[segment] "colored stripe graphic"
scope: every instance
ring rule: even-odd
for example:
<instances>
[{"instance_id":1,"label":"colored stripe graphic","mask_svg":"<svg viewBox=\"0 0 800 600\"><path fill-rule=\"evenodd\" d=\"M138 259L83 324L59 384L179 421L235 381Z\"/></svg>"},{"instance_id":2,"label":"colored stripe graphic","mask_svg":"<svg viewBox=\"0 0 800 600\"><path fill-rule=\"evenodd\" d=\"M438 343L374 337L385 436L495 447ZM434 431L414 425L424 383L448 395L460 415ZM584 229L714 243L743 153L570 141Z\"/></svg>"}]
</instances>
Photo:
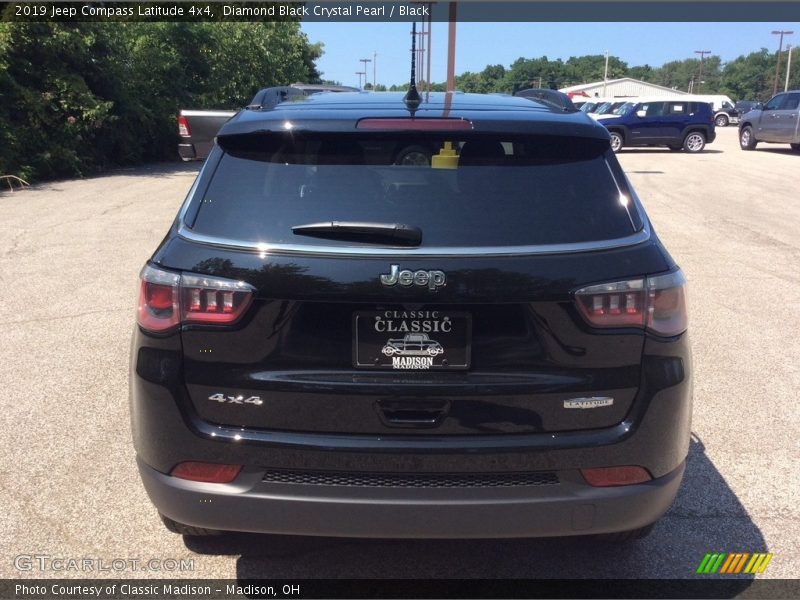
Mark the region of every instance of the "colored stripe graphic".
<instances>
[{"instance_id":1,"label":"colored stripe graphic","mask_svg":"<svg viewBox=\"0 0 800 600\"><path fill-rule=\"evenodd\" d=\"M731 568L736 562L738 558L739 554L729 553L727 557L722 566L720 570L722 574L730 572Z\"/></svg>"},{"instance_id":2,"label":"colored stripe graphic","mask_svg":"<svg viewBox=\"0 0 800 600\"><path fill-rule=\"evenodd\" d=\"M722 553L721 552L718 556L717 560L715 562L711 567L710 571L708 571L712 574L717 573L717 572L726 556L726 554Z\"/></svg>"},{"instance_id":3,"label":"colored stripe graphic","mask_svg":"<svg viewBox=\"0 0 800 600\"><path fill-rule=\"evenodd\" d=\"M706 553L696 570L696 574L752 574L763 573L773 556L773 553Z\"/></svg>"},{"instance_id":4,"label":"colored stripe graphic","mask_svg":"<svg viewBox=\"0 0 800 600\"><path fill-rule=\"evenodd\" d=\"M753 555L753 560L748 565L747 569L745 569L745 573L753 574L758 573L763 573L767 565L773 556L773 553L758 553Z\"/></svg>"},{"instance_id":5,"label":"colored stripe graphic","mask_svg":"<svg viewBox=\"0 0 800 600\"><path fill-rule=\"evenodd\" d=\"M715 572L714 568L720 556L717 552L710 555L709 560L705 567L703 571L704 574L709 574Z\"/></svg>"},{"instance_id":6,"label":"colored stripe graphic","mask_svg":"<svg viewBox=\"0 0 800 600\"><path fill-rule=\"evenodd\" d=\"M749 573L757 573L759 568L765 557L765 554L761 553L760 553L756 555L758 556L756 561L750 570Z\"/></svg>"},{"instance_id":7,"label":"colored stripe graphic","mask_svg":"<svg viewBox=\"0 0 800 600\"><path fill-rule=\"evenodd\" d=\"M695 572L699 574L704 573L705 573L705 569L710 560L711 556L713 556L709 553L706 553L703 559Z\"/></svg>"},{"instance_id":8,"label":"colored stripe graphic","mask_svg":"<svg viewBox=\"0 0 800 600\"><path fill-rule=\"evenodd\" d=\"M758 553L754 553L751 558L746 567L743 572L747 574L754 572L752 570L754 565L759 559L762 555Z\"/></svg>"},{"instance_id":9,"label":"colored stripe graphic","mask_svg":"<svg viewBox=\"0 0 800 600\"><path fill-rule=\"evenodd\" d=\"M770 561L774 554L770 553L768 554L767 554L765 559L760 568L758 572L763 573L766 568L767 565Z\"/></svg>"},{"instance_id":10,"label":"colored stripe graphic","mask_svg":"<svg viewBox=\"0 0 800 600\"><path fill-rule=\"evenodd\" d=\"M735 553L730 561L728 568L721 571L721 573L725 573L729 574L736 573L741 566L743 562L750 554Z\"/></svg>"},{"instance_id":11,"label":"colored stripe graphic","mask_svg":"<svg viewBox=\"0 0 800 600\"><path fill-rule=\"evenodd\" d=\"M736 565L735 570L731 571L735 573L740 573L746 561L750 555L749 553L744 553L741 558Z\"/></svg>"},{"instance_id":12,"label":"colored stripe graphic","mask_svg":"<svg viewBox=\"0 0 800 600\"><path fill-rule=\"evenodd\" d=\"M765 557L765 554L761 553L759 553L756 561L750 571L750 573L757 573Z\"/></svg>"}]
</instances>

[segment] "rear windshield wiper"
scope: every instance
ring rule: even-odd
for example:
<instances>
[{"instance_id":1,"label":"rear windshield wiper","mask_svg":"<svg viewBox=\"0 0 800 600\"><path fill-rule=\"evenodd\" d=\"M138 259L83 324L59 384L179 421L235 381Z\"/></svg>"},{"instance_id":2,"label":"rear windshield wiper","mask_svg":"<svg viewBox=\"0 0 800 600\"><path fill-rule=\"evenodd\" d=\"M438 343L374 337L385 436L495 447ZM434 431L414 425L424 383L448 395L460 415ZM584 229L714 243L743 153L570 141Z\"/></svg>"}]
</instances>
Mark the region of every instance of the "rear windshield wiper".
<instances>
[{"instance_id":1,"label":"rear windshield wiper","mask_svg":"<svg viewBox=\"0 0 800 600\"><path fill-rule=\"evenodd\" d=\"M405 246L420 246L422 239L422 231L417 227L399 223L378 223L343 221L329 221L295 226L291 229L295 235L301 235L340 240L355 241L371 243L386 243Z\"/></svg>"}]
</instances>

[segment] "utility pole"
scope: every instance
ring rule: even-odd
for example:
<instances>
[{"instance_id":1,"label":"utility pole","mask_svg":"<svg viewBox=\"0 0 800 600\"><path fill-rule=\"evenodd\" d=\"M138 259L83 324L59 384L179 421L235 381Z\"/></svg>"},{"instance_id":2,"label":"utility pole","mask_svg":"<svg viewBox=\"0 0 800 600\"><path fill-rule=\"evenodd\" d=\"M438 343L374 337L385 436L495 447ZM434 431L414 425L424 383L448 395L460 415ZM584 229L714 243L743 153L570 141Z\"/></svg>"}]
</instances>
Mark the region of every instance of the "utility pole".
<instances>
[{"instance_id":1,"label":"utility pole","mask_svg":"<svg viewBox=\"0 0 800 600\"><path fill-rule=\"evenodd\" d=\"M605 52L605 63L604 76L603 93L603 97L606 97L606 92L607 94L606 88L607 86L608 72L609 52L607 49Z\"/></svg>"},{"instance_id":2,"label":"utility pole","mask_svg":"<svg viewBox=\"0 0 800 600\"><path fill-rule=\"evenodd\" d=\"M446 92L453 92L455 87L454 81L455 63L456 33L456 21L457 13L456 2L450 2L449 7L448 47L447 79L446 88Z\"/></svg>"},{"instance_id":3,"label":"utility pole","mask_svg":"<svg viewBox=\"0 0 800 600\"><path fill-rule=\"evenodd\" d=\"M786 74L784 92L788 91L789 82L790 76L791 65L792 51L792 46L787 44L787 70Z\"/></svg>"},{"instance_id":4,"label":"utility pole","mask_svg":"<svg viewBox=\"0 0 800 600\"><path fill-rule=\"evenodd\" d=\"M428 17L428 44L426 72L426 92L430 94L431 74L430 76L431 66L431 60L432 38L432 3L428 3L429 12Z\"/></svg>"},{"instance_id":5,"label":"utility pole","mask_svg":"<svg viewBox=\"0 0 800 600\"><path fill-rule=\"evenodd\" d=\"M794 33L793 31L785 30L775 30L771 32L774 35L780 35L779 47L777 55L775 78L774 81L773 96L777 93L779 72L781 56L783 39L784 35L790 35Z\"/></svg>"},{"instance_id":6,"label":"utility pole","mask_svg":"<svg viewBox=\"0 0 800 600\"><path fill-rule=\"evenodd\" d=\"M376 71L377 57L377 53L375 50L373 53L373 91L375 91L376 85Z\"/></svg>"},{"instance_id":7,"label":"utility pole","mask_svg":"<svg viewBox=\"0 0 800 600\"><path fill-rule=\"evenodd\" d=\"M367 63L372 62L372 59L364 58L363 58L358 60L360 60L360 62L364 63L364 71L363 69L364 80L365 86L367 82Z\"/></svg>"},{"instance_id":8,"label":"utility pole","mask_svg":"<svg viewBox=\"0 0 800 600\"><path fill-rule=\"evenodd\" d=\"M420 23L421 25L419 33L418 31L417 50L417 59L416 63L418 67L417 78L417 84L418 88L422 88L424 79L425 67L424 69L426 52L426 20L423 18Z\"/></svg>"},{"instance_id":9,"label":"utility pole","mask_svg":"<svg viewBox=\"0 0 800 600\"><path fill-rule=\"evenodd\" d=\"M362 71L355 72L359 77L359 89L363 89L362 82L362 76L364 76L367 74L366 73Z\"/></svg>"},{"instance_id":10,"label":"utility pole","mask_svg":"<svg viewBox=\"0 0 800 600\"><path fill-rule=\"evenodd\" d=\"M711 53L711 51L705 50L696 50L694 51L696 54L700 54L700 60L699 73L697 81L698 86L698 91L699 93L700 85L703 83L702 79L703 65L704 56Z\"/></svg>"}]
</instances>

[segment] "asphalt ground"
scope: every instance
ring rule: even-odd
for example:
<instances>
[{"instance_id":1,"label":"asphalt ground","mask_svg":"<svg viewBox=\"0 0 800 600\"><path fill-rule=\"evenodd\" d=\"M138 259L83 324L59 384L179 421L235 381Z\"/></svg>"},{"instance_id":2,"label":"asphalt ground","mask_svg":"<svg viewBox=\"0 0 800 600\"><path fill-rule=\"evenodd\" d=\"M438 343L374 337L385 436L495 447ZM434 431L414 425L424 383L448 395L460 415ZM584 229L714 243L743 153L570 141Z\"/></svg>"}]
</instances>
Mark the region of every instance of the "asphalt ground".
<instances>
[{"instance_id":1,"label":"asphalt ground","mask_svg":"<svg viewBox=\"0 0 800 600\"><path fill-rule=\"evenodd\" d=\"M137 298L137 273L165 234L198 169L198 164L172 164L117 171L107 176L39 185L24 192L0 194L0 549L0 577L102 577L439 578L563 578L596 577L691 578L705 552L771 552L775 555L761 578L796 578L800 573L800 470L798 393L800 388L800 196L797 177L800 155L783 146L761 146L757 152L743 152L737 147L735 127L729 127L699 156L661 149L623 150L619 158L648 210L655 228L688 277L695 388L694 433L685 480L675 504L648 539L621 546L592 544L583 539L451 541L346 540L237 535L211 539L183 538L165 531L139 482L130 435L128 411L128 352ZM32 555L96 560L96 568L120 558L130 566L100 572L41 570ZM194 561L177 573L172 563L146 566L151 558Z\"/></svg>"}]
</instances>

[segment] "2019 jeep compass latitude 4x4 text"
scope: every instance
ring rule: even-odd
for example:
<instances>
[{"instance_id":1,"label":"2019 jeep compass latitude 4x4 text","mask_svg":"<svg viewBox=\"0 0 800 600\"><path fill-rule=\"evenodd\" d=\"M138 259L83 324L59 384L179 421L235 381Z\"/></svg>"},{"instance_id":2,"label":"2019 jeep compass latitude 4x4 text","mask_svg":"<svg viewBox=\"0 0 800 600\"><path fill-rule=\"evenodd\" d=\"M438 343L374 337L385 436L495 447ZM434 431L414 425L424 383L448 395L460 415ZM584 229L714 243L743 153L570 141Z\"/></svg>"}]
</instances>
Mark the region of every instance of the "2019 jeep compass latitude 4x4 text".
<instances>
[{"instance_id":1,"label":"2019 jeep compass latitude 4x4 text","mask_svg":"<svg viewBox=\"0 0 800 600\"><path fill-rule=\"evenodd\" d=\"M661 244L610 147L608 132L588 116L524 98L435 93L410 111L398 93L316 95L266 110L245 110L225 125L166 238L142 271L138 319L132 347L131 404L134 441L143 484L170 530L189 535L229 530L329 536L463 538L602 534L626 538L643 535L671 504L681 480L689 443L692 381L682 273Z\"/></svg>"}]
</instances>

